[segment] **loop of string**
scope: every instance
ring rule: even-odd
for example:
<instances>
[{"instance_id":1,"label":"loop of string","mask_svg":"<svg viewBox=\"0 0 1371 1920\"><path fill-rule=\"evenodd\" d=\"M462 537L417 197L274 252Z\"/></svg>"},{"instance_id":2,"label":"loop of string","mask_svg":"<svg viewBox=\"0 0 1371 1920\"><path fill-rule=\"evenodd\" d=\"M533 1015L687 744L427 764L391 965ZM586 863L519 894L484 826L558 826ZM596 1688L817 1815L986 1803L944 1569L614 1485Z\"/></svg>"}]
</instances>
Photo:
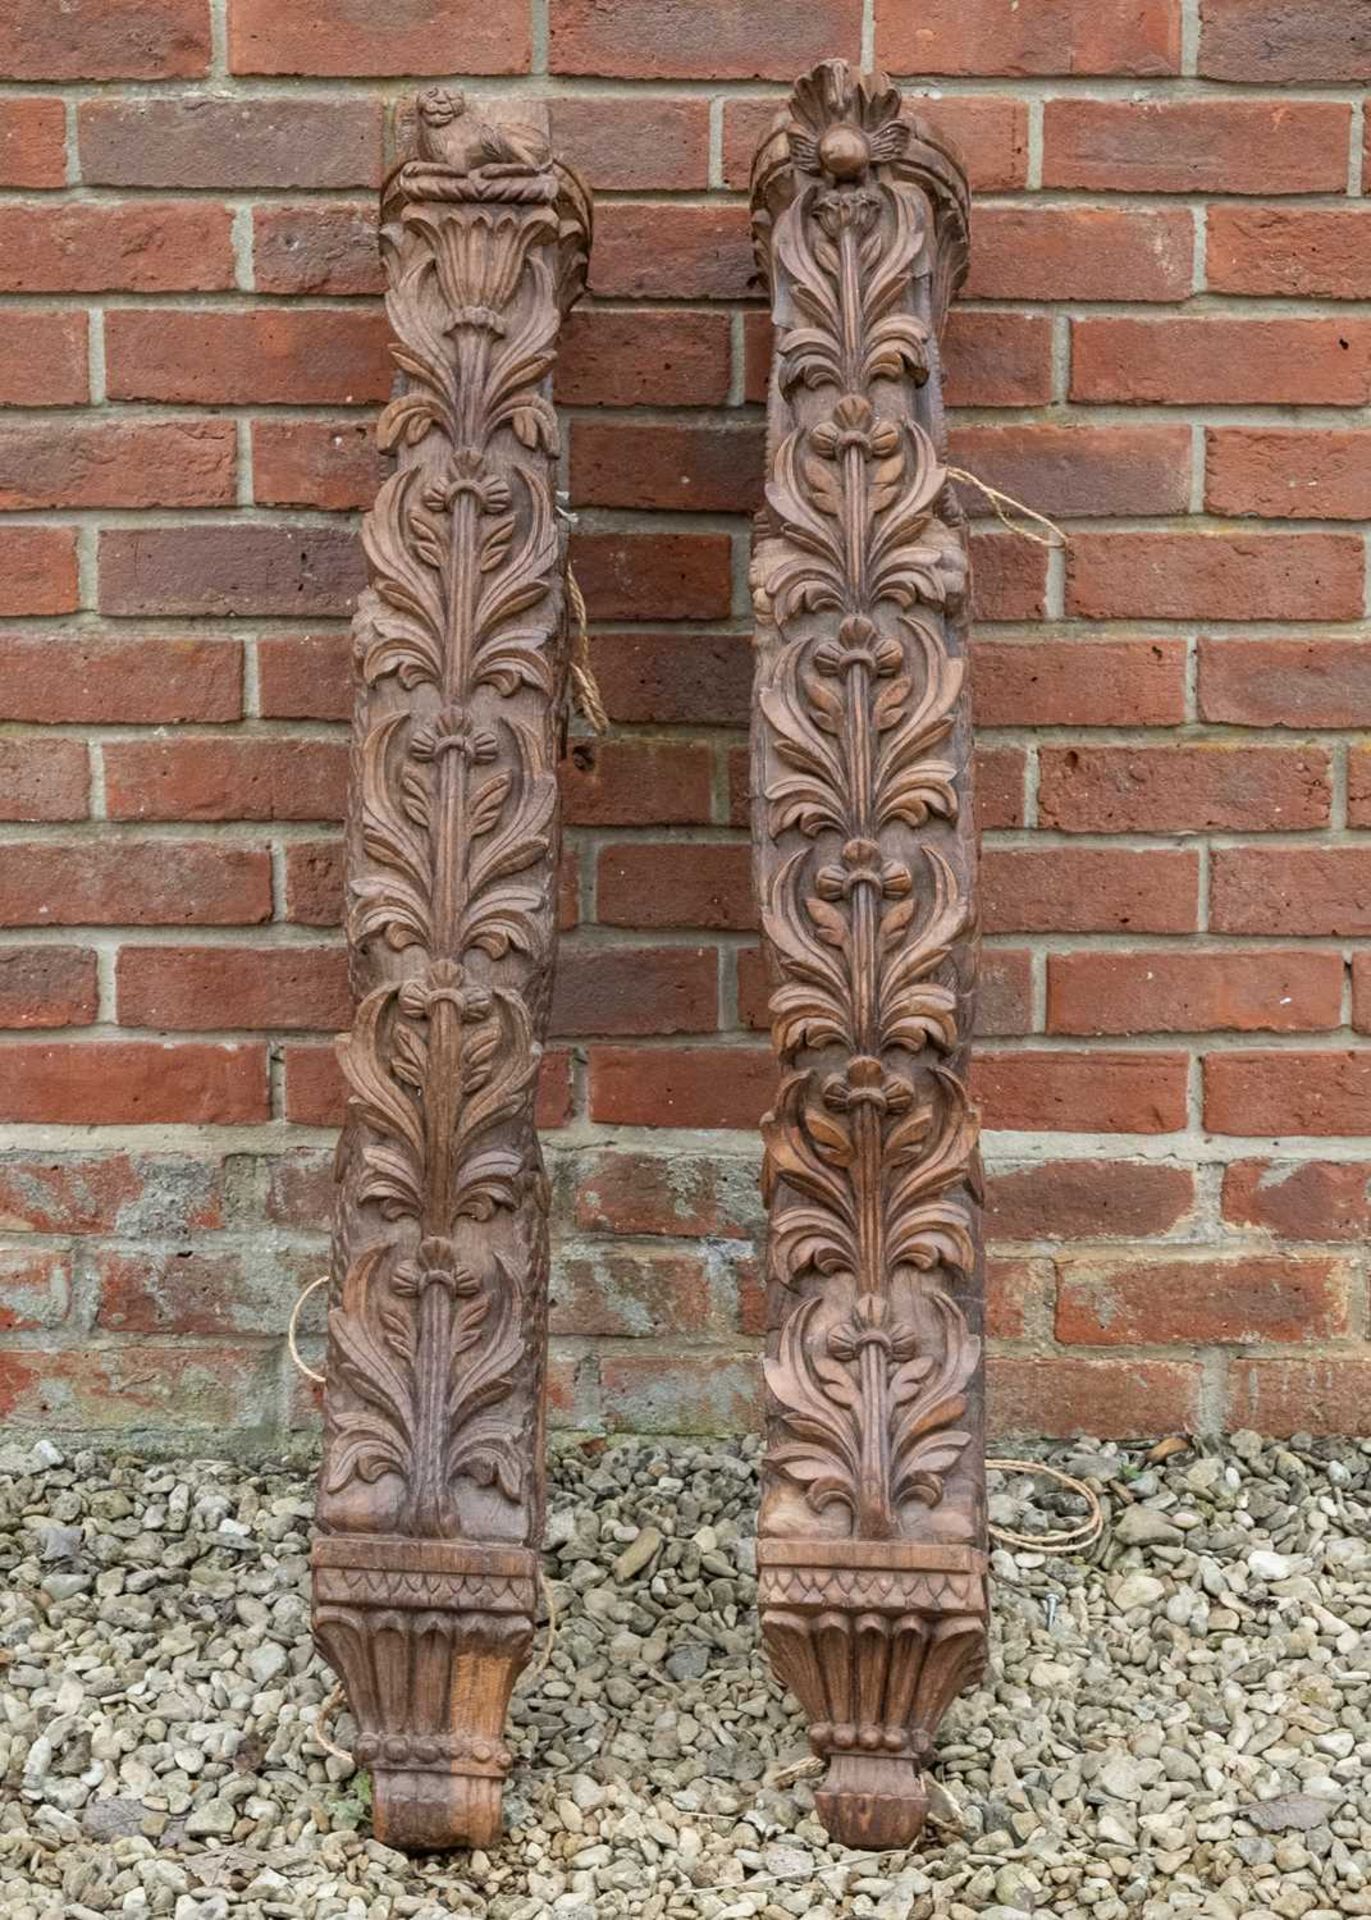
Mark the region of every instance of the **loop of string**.
<instances>
[{"instance_id":1,"label":"loop of string","mask_svg":"<svg viewBox=\"0 0 1371 1920\"><path fill-rule=\"evenodd\" d=\"M1010 1457L986 1459L987 1471L1018 1472L1045 1477L1063 1486L1086 1502L1088 1513L1084 1518L1042 1535L1031 1535L991 1524L988 1528L989 1537L1003 1545L1047 1555L1058 1555L1080 1552L1095 1542L1104 1531L1104 1514L1099 1497L1083 1481L1043 1462Z\"/></svg>"},{"instance_id":2,"label":"loop of string","mask_svg":"<svg viewBox=\"0 0 1371 1920\"><path fill-rule=\"evenodd\" d=\"M569 559L566 565L566 585L573 621L573 636L570 669L576 705L582 716L595 733L602 734L608 730L609 722L591 662L586 604Z\"/></svg>"},{"instance_id":3,"label":"loop of string","mask_svg":"<svg viewBox=\"0 0 1371 1920\"><path fill-rule=\"evenodd\" d=\"M309 1380L322 1386L325 1382L325 1375L309 1366L301 1356L297 1342L297 1333L299 1316L306 1301L317 1289L328 1284L330 1276L326 1274L319 1277L306 1285L298 1295L289 1320L287 1335L291 1358L298 1371Z\"/></svg>"},{"instance_id":4,"label":"loop of string","mask_svg":"<svg viewBox=\"0 0 1371 1920\"><path fill-rule=\"evenodd\" d=\"M1067 535L1056 522L1010 495L986 483L964 468L949 466L945 469L949 476L978 490L989 502L998 519L1013 533L1021 538L1049 549L1063 549L1068 545ZM1024 524L1024 520L1035 522L1049 531L1047 537ZM1017 520L1004 510L1010 508L1024 519Z\"/></svg>"}]
</instances>

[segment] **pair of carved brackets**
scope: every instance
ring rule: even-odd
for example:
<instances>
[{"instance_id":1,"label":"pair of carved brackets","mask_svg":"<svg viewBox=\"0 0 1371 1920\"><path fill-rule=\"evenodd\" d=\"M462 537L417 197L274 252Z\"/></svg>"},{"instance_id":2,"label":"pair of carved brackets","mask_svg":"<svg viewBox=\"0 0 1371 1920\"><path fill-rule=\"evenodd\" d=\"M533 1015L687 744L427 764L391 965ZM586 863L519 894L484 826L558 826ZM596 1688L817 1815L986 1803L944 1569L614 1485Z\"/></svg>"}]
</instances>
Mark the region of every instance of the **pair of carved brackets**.
<instances>
[{"instance_id":1,"label":"pair of carved brackets","mask_svg":"<svg viewBox=\"0 0 1371 1920\"><path fill-rule=\"evenodd\" d=\"M852 1844L899 1845L923 1822L919 1776L940 1712L981 1661L985 1615L974 1121L961 1082L974 967L962 526L942 465L937 330L966 260L966 188L959 170L888 89L831 62L800 82L755 172L756 237L780 332L769 414L769 483L756 541L755 845L782 1083L765 1131L774 1329L766 1372L772 1397L759 1552L764 1636L831 1763L819 1807L834 1834ZM583 287L591 208L577 177L550 156L541 108L466 103L438 88L419 97L416 154L386 182L381 235L401 392L381 417L380 443L397 457L363 530L372 583L355 618L356 716L345 869L356 1022L339 1049L351 1096L340 1148L313 1603L316 1638L349 1694L381 1840L410 1849L489 1844L499 1835L507 1702L532 1640L542 1514L548 1198L532 1113L551 990L559 829L555 762L566 694L564 538L554 503L558 436L549 382L560 319Z\"/></svg>"}]
</instances>

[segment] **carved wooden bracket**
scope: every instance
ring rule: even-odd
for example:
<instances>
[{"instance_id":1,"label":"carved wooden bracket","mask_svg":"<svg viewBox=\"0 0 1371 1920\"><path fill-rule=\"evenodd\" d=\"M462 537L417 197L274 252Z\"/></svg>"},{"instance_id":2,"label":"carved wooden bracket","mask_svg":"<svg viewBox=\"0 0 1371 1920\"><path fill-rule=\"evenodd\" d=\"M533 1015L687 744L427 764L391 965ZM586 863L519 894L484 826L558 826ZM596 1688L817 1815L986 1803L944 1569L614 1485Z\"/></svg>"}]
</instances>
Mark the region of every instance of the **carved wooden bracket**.
<instances>
[{"instance_id":1,"label":"carved wooden bracket","mask_svg":"<svg viewBox=\"0 0 1371 1920\"><path fill-rule=\"evenodd\" d=\"M479 104L435 88L418 97L416 152L383 189L381 242L402 391L381 416L379 440L398 457L364 525L371 581L353 625L357 692L346 858L349 946L358 1014L339 1051L351 1098L339 1150L313 1624L320 1649L342 1677L360 1729L356 1757L373 1769L375 1831L405 1849L489 1844L499 1833L507 1701L533 1638L537 1552L543 1524L543 1386L548 1258L547 1189L533 1118L550 999L560 827L555 764L566 689L563 534L554 495L558 432L549 386L560 320L583 286L591 208L578 179L551 158L539 108Z\"/></svg>"},{"instance_id":2,"label":"carved wooden bracket","mask_svg":"<svg viewBox=\"0 0 1371 1920\"><path fill-rule=\"evenodd\" d=\"M857 79L835 61L800 79L753 167L754 234L778 332L769 406L767 503L757 520L753 561L756 667L752 722L753 837L765 945L776 984L769 1007L782 1081L765 1127L771 1327L759 1567L763 1633L777 1672L801 1699L827 1772L817 1803L828 1829L846 1845L908 1845L922 1828L927 1800L920 1778L942 1712L983 1667L986 1618L978 1123L964 1084L976 957L975 846L971 817L969 712L964 689L967 565L963 517L945 469L938 339L949 299L966 272L968 193L961 169L882 76Z\"/></svg>"}]
</instances>

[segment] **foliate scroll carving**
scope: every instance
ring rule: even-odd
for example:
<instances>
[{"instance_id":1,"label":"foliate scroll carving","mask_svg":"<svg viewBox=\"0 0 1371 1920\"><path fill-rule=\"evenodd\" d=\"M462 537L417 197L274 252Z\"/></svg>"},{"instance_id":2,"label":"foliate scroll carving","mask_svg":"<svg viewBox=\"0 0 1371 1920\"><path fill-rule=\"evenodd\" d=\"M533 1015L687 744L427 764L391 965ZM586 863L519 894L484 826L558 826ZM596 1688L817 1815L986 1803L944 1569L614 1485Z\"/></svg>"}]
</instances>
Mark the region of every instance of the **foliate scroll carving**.
<instances>
[{"instance_id":1,"label":"foliate scroll carving","mask_svg":"<svg viewBox=\"0 0 1371 1920\"><path fill-rule=\"evenodd\" d=\"M566 691L564 537L554 504L558 429L549 389L560 319L582 286L590 221L585 190L550 154L543 126L435 88L418 98L416 151L383 189L381 242L400 391L380 418L379 442L396 460L363 527L371 581L353 624L357 696L346 854L348 943L358 1013L338 1050L350 1097L340 1146L315 1585L315 1634L342 1675L361 1728L358 1756L374 1767L377 1834L400 1847L487 1843L498 1833L505 1706L530 1642L542 1511L542 1385L547 1276L547 1190L532 1115L550 996L559 823L555 765Z\"/></svg>"},{"instance_id":2,"label":"foliate scroll carving","mask_svg":"<svg viewBox=\"0 0 1371 1920\"><path fill-rule=\"evenodd\" d=\"M753 167L754 234L778 333L769 407L768 486L754 541L753 828L764 940L775 982L769 1009L782 1078L764 1129L772 1331L766 1368L770 1407L761 1527L763 1629L778 1670L809 1711L813 1743L831 1759L819 1810L848 1844L904 1845L923 1825L919 1776L940 1714L983 1659L985 1606L977 1122L964 1082L974 986L976 919L964 676L967 574L964 522L944 465L938 331L966 263L967 194L961 171L883 78L855 78L835 61L801 79Z\"/></svg>"}]
</instances>

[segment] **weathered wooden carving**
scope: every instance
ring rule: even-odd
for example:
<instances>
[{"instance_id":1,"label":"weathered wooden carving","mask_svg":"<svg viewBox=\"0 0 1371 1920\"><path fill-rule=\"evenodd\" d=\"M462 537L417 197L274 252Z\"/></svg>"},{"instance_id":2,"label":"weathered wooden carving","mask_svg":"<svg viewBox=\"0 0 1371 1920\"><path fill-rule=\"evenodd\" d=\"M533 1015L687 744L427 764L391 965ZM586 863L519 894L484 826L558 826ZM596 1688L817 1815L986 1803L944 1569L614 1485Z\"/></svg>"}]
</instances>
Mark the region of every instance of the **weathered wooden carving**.
<instances>
[{"instance_id":1,"label":"weathered wooden carving","mask_svg":"<svg viewBox=\"0 0 1371 1920\"><path fill-rule=\"evenodd\" d=\"M768 485L754 543L753 835L764 939L776 985L769 1005L782 1079L764 1128L772 1335L766 1369L769 1405L759 1550L762 1629L777 1671L805 1706L813 1745L829 1761L818 1808L834 1837L854 1846L904 1846L921 1831L927 1799L919 1777L944 1709L983 1666L986 1618L977 1120L964 1085L976 947L969 715L964 694L967 568L964 521L945 468L937 335L967 262L968 195L961 169L882 77L856 79L837 61L801 78L753 166L754 231L778 332L769 404Z\"/></svg>"},{"instance_id":2,"label":"weathered wooden carving","mask_svg":"<svg viewBox=\"0 0 1371 1920\"><path fill-rule=\"evenodd\" d=\"M358 1014L339 1051L351 1098L339 1155L314 1593L315 1637L342 1679L360 1730L356 1757L373 1769L375 1828L382 1839L407 1849L490 1843L499 1832L506 1705L532 1640L543 1507L543 1365L548 1254L546 1185L534 1125L535 1090L550 998L559 822L555 765L566 689L564 539L554 495L558 434L549 381L561 316L582 288L590 221L588 198L574 175L551 159L543 127L435 88L418 98L417 151L383 189L381 241L402 391L381 416L380 443L398 456L363 530L372 583L355 617L354 771L346 844L348 935Z\"/></svg>"}]
</instances>

